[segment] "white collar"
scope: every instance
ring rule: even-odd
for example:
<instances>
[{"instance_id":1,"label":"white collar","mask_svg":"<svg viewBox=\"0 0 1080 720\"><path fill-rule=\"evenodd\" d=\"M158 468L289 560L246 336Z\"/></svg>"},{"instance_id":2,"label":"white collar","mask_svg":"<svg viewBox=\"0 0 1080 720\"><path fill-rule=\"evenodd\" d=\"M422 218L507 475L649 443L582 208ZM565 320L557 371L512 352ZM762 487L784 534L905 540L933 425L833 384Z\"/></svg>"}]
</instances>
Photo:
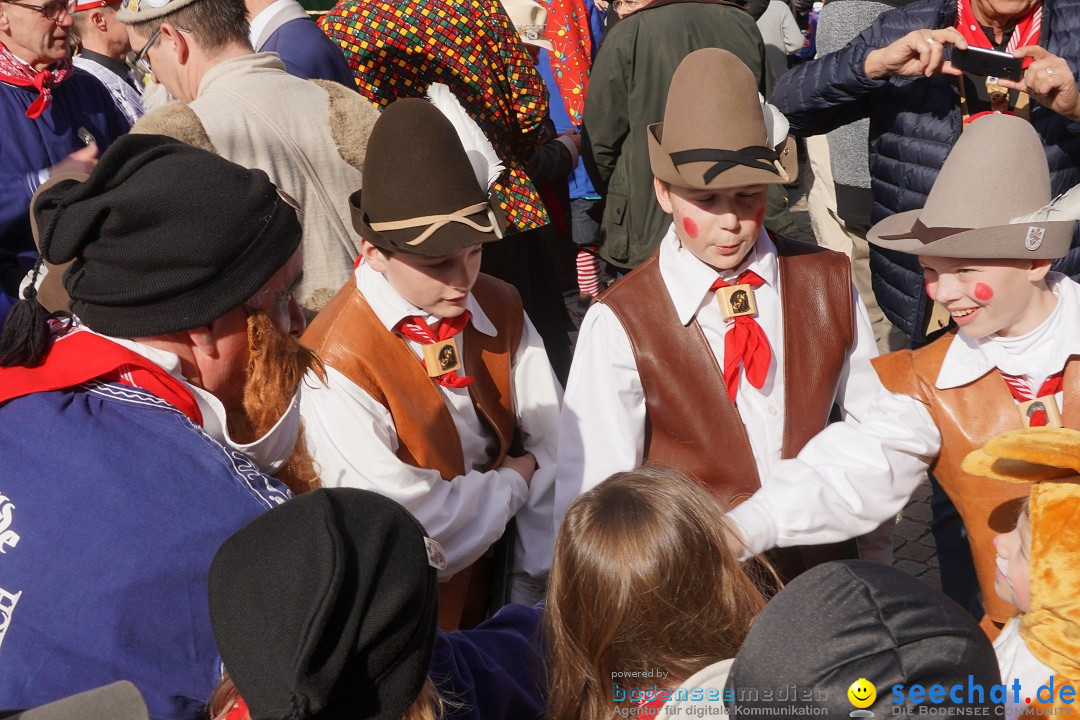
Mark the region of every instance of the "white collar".
<instances>
[{"instance_id":1,"label":"white collar","mask_svg":"<svg viewBox=\"0 0 1080 720\"><path fill-rule=\"evenodd\" d=\"M275 2L265 8L250 20L250 27L249 38L253 48L258 52L258 45L256 44L264 28L266 28L272 19L291 5L295 4L296 0L275 0Z\"/></svg>"},{"instance_id":2,"label":"white collar","mask_svg":"<svg viewBox=\"0 0 1080 720\"><path fill-rule=\"evenodd\" d=\"M355 272L357 287L385 328L392 332L399 322L407 316L418 316L424 319L429 325L441 319L415 306L397 292L383 274L376 271L366 263L362 263ZM466 308L471 314L471 323L476 330L491 337L496 337L498 331L476 300L475 296L470 292L466 301Z\"/></svg>"},{"instance_id":3,"label":"white collar","mask_svg":"<svg viewBox=\"0 0 1080 720\"><path fill-rule=\"evenodd\" d=\"M1080 332L1074 331L1080 323L1080 287L1068 277L1055 272L1047 275L1048 285L1058 297L1058 304L1046 321L1026 336L1038 335L1050 322L1059 325L1066 331L1054 334L1051 344L1030 355L1030 363L1022 361L1022 365L1011 365L1016 361L1015 356L1010 357L994 346L1001 341L995 337L972 339L957 331L947 351L935 383L938 389L956 388L970 383L996 369L1015 375L1038 375L1042 378L1063 368L1071 355L1080 355ZM1039 372L1043 368L1053 368L1047 372Z\"/></svg>"},{"instance_id":4,"label":"white collar","mask_svg":"<svg viewBox=\"0 0 1080 720\"><path fill-rule=\"evenodd\" d=\"M775 288L779 277L776 247L763 227L759 232L758 239L740 265L734 269L720 273L681 246L673 222L660 244L659 262L660 271L682 324L687 326L696 315L712 298L709 289L719 276L731 282L746 270L752 270L764 280L766 285Z\"/></svg>"},{"instance_id":5,"label":"white collar","mask_svg":"<svg viewBox=\"0 0 1080 720\"><path fill-rule=\"evenodd\" d=\"M183 376L179 357L173 353L128 339L102 336L142 356L160 366L192 392L203 418L203 431L218 443L247 455L262 472L272 475L282 468L291 455L299 435L300 420L299 405L299 387L294 394L288 409L267 433L251 443L243 444L234 441L228 434L226 412L220 401L212 394L192 384Z\"/></svg>"}]
</instances>

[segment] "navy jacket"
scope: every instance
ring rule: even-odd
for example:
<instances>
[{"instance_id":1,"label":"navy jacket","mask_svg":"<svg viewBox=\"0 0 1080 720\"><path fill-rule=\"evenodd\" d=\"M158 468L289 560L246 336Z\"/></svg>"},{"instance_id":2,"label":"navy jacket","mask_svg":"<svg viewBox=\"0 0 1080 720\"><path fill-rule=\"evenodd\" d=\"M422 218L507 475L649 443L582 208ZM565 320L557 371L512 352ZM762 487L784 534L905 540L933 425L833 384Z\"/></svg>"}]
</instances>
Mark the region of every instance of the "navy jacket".
<instances>
[{"instance_id":1,"label":"navy jacket","mask_svg":"<svg viewBox=\"0 0 1080 720\"><path fill-rule=\"evenodd\" d=\"M30 228L28 211L31 197L40 184L38 174L84 146L77 134L80 127L85 128L95 139L101 154L118 137L128 131L129 123L116 106L110 94L96 78L79 68L67 81L53 88L53 102L38 119L27 118L24 113L38 95L37 90L0 83L0 126L4 130L0 144L0 311L4 310L16 294L19 281L37 257ZM0 314L0 328L4 316Z\"/></svg>"},{"instance_id":2,"label":"navy jacket","mask_svg":"<svg viewBox=\"0 0 1080 720\"><path fill-rule=\"evenodd\" d=\"M324 34L315 22L307 18L298 18L284 24L269 36L257 52L277 52L291 75L307 79L320 79L336 82L352 89L356 88L355 79L340 48Z\"/></svg>"},{"instance_id":3,"label":"navy jacket","mask_svg":"<svg viewBox=\"0 0 1080 720\"><path fill-rule=\"evenodd\" d=\"M220 674L220 660L211 628L207 595L209 567L220 544L246 523L290 496L277 481L260 473L242 453L225 450L170 404L135 388L112 384L98 384L19 397L0 406L0 708L32 707L124 678L138 686L153 719L192 720L199 718Z\"/></svg>"},{"instance_id":4,"label":"navy jacket","mask_svg":"<svg viewBox=\"0 0 1080 720\"><path fill-rule=\"evenodd\" d=\"M430 673L442 695L452 701L447 708L447 720L536 720L544 716L546 684L543 661L543 647L540 635L541 608L512 604L502 608L491 618L473 629L448 633L438 631L430 669Z\"/></svg>"},{"instance_id":5,"label":"navy jacket","mask_svg":"<svg viewBox=\"0 0 1080 720\"><path fill-rule=\"evenodd\" d=\"M863 67L868 52L889 44L914 30L956 26L956 0L923 0L881 14L875 23L841 50L792 69L778 80L771 101L788 117L793 135L806 136L827 132L858 119L869 117L870 169L873 204L871 220L875 222L891 214L921 208L948 153L960 136L962 121L956 78L940 74L933 77L868 79ZM923 342L922 325L929 303L923 287L922 275L916 257L872 247L871 265L875 294L884 313L918 345ZM1030 121L1044 142L1054 195L1080 184L1080 126L1033 102ZM1067 61L1074 75L1080 70L1080 0L1045 0L1040 45ZM1071 254L1056 263L1054 268L1074 276L1080 273L1080 242L1075 237ZM1010 182L1008 168L1002 167L1001 182Z\"/></svg>"}]
</instances>

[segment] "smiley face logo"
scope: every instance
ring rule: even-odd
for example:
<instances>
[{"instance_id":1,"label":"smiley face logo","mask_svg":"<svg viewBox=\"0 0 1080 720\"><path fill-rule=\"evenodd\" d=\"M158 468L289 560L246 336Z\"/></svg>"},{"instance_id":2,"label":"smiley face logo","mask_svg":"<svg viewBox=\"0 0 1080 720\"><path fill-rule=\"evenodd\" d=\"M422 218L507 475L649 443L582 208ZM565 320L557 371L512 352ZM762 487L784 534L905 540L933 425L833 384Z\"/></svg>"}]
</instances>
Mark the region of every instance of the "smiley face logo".
<instances>
[{"instance_id":1,"label":"smiley face logo","mask_svg":"<svg viewBox=\"0 0 1080 720\"><path fill-rule=\"evenodd\" d=\"M876 688L864 678L860 678L850 686L847 692L849 700L854 707L863 709L868 707L873 704L876 698Z\"/></svg>"}]
</instances>

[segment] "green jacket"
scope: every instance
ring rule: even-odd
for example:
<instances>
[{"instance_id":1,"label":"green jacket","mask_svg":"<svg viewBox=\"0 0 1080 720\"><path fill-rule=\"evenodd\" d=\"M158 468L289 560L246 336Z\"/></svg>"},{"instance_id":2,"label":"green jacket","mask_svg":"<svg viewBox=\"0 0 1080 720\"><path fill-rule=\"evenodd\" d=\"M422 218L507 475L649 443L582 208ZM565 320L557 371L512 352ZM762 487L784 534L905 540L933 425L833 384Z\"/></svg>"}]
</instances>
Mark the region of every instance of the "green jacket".
<instances>
[{"instance_id":1,"label":"green jacket","mask_svg":"<svg viewBox=\"0 0 1080 720\"><path fill-rule=\"evenodd\" d=\"M590 151L582 150L587 170L598 192L607 199L603 218L601 256L621 268L632 268L648 258L658 245L672 220L658 205L653 188L646 133L647 125L663 121L668 89L677 66L691 51L711 47L725 48L740 58L758 78L760 91L768 98L773 78L767 68L764 44L754 19L747 12L718 0L654 0L651 4L615 24L604 39L593 65L584 112L584 139Z\"/></svg>"}]
</instances>

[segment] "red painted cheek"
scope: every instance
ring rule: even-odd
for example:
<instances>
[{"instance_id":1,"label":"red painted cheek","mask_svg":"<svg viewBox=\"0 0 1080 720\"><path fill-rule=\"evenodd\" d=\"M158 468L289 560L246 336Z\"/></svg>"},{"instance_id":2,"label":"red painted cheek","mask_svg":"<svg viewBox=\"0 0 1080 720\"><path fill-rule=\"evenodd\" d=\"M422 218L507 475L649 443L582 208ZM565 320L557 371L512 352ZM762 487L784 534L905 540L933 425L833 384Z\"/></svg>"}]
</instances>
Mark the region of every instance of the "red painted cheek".
<instances>
[{"instance_id":1,"label":"red painted cheek","mask_svg":"<svg viewBox=\"0 0 1080 720\"><path fill-rule=\"evenodd\" d=\"M994 297L994 293L991 287L983 283L977 283L974 288L974 297L978 300L982 302L988 301Z\"/></svg>"},{"instance_id":2,"label":"red painted cheek","mask_svg":"<svg viewBox=\"0 0 1080 720\"><path fill-rule=\"evenodd\" d=\"M929 280L925 280L924 283L924 288L927 295L932 297L931 288L931 284Z\"/></svg>"},{"instance_id":3,"label":"red painted cheek","mask_svg":"<svg viewBox=\"0 0 1080 720\"><path fill-rule=\"evenodd\" d=\"M698 238L699 231L698 227L694 220L688 217L684 217L682 221L683 227L685 232L689 238L694 239Z\"/></svg>"}]
</instances>

